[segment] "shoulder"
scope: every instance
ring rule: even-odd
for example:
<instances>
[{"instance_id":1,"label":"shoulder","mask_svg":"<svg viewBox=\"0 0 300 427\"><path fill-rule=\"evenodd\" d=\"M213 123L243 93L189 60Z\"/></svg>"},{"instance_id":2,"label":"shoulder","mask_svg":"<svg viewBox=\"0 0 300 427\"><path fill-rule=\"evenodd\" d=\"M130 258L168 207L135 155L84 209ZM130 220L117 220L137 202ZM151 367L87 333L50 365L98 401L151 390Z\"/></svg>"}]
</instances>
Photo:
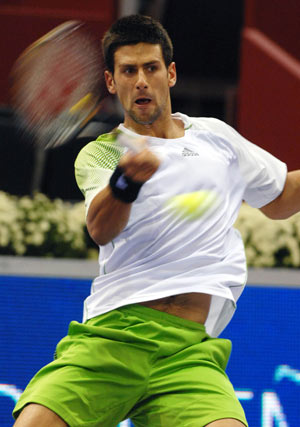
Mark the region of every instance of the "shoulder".
<instances>
[{"instance_id":1,"label":"shoulder","mask_svg":"<svg viewBox=\"0 0 300 427\"><path fill-rule=\"evenodd\" d=\"M117 143L117 131L112 131L112 132L100 135L96 140L92 141L82 148L77 157L75 161L75 167L76 169L100 166L104 168L114 169L120 158L123 153L124 149Z\"/></svg>"},{"instance_id":2,"label":"shoulder","mask_svg":"<svg viewBox=\"0 0 300 427\"><path fill-rule=\"evenodd\" d=\"M232 127L223 121L219 119L211 117L193 117L186 115L182 113L174 113L172 117L182 120L186 129L190 129L207 131L214 134L225 137L230 135L230 133L237 133Z\"/></svg>"},{"instance_id":3,"label":"shoulder","mask_svg":"<svg viewBox=\"0 0 300 427\"><path fill-rule=\"evenodd\" d=\"M190 120L192 127L192 128L196 129L209 131L210 133L225 137L229 135L232 132L236 132L233 128L223 121L215 118L209 117L191 117Z\"/></svg>"}]
</instances>

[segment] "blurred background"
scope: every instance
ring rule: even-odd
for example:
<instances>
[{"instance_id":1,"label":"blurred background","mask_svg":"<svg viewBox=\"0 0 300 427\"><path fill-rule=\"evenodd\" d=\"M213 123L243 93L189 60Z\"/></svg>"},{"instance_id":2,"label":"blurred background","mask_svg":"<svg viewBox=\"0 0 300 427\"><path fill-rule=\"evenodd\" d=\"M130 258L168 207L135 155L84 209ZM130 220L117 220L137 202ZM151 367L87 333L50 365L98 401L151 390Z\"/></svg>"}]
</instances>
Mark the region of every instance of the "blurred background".
<instances>
[{"instance_id":1,"label":"blurred background","mask_svg":"<svg viewBox=\"0 0 300 427\"><path fill-rule=\"evenodd\" d=\"M61 259L69 256L68 245L76 242L75 231L79 233L85 218L81 208L67 217L63 211L61 199L74 207L83 199L74 179L74 161L80 149L100 134L109 131L122 120L122 111L113 98L107 98L99 115L72 141L66 145L46 152L45 163L38 165L34 151L15 127L9 92L9 74L15 60L26 47L54 27L69 19L84 20L99 42L115 18L133 13L148 14L161 21L173 40L178 73L178 82L171 92L174 112L179 111L194 116L212 116L223 120L235 128L247 138L285 161L290 169L300 168L300 0L292 0L20 0L0 0L0 213L0 240L1 254L10 254L5 237L21 218L18 226L30 230L30 239L39 228L40 219L55 212L59 226L53 225L47 233L58 240L56 253L49 244L31 246L41 258L29 258L25 247L18 253L25 256L0 256L0 427L12 426L11 411L20 394L34 373L52 358L57 341L65 334L70 320L81 320L83 299L88 295L92 280L98 273L98 261ZM251 427L298 427L300 423L300 339L299 316L300 292L300 220L290 223L266 222L248 212L240 221L246 224L247 243L255 233L265 247L267 242L276 255L264 254L260 247L251 250L254 266L293 266L297 268L249 269L249 279L235 315L223 335L233 341L233 351L228 370L237 394L244 407ZM42 192L53 204L42 197L34 199L29 210L26 196L20 204L1 193L20 196L32 195L35 190ZM66 223L73 227L70 237L68 228L62 228L58 238L55 232ZM41 180L37 183L33 176L41 165ZM20 231L17 226L12 235L22 235ZM60 235L69 240L67 245ZM131 426L127 420L122 426ZM275 255L280 262L274 264Z\"/></svg>"},{"instance_id":2,"label":"blurred background","mask_svg":"<svg viewBox=\"0 0 300 427\"><path fill-rule=\"evenodd\" d=\"M1 57L0 82L0 190L17 195L29 194L34 190L40 190L49 197L75 201L83 199L74 180L73 164L79 150L88 142L100 134L110 130L123 119L118 105L111 99L106 100L103 110L76 139L67 145L47 152L46 159L42 172L42 178L38 184L33 182L34 171L37 166L34 153L16 131L10 106L9 85L9 74L14 61L27 46L55 26L69 19L79 19L85 21L100 43L103 34L117 17L133 13L148 14L161 21L168 31L173 41L178 72L178 84L172 89L173 111L180 111L193 116L211 116L220 118L236 128L246 137L281 158L291 169L299 167L299 150L297 142L300 134L300 41L299 32L300 2L295 0L187 0L183 2L179 0L74 0L0 0L0 53Z\"/></svg>"}]
</instances>

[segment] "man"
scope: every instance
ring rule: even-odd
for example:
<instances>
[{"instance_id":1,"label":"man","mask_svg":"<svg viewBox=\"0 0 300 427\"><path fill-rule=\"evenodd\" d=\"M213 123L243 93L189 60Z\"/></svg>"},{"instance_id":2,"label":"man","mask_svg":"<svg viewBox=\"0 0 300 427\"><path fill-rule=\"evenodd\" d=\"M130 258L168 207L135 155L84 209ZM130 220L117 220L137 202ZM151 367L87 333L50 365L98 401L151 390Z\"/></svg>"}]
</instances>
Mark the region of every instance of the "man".
<instances>
[{"instance_id":1,"label":"man","mask_svg":"<svg viewBox=\"0 0 300 427\"><path fill-rule=\"evenodd\" d=\"M124 122L117 131L101 136L82 150L75 163L77 182L85 195L87 211L87 225L90 235L100 247L100 273L93 283L91 294L85 302L84 323L71 322L68 335L57 346L56 359L37 374L26 389L15 409L16 426L114 426L129 416L137 427L152 426L188 426L235 427L247 425L246 418L224 371L231 351L231 343L227 340L216 338L230 320L246 280L246 270L243 246L239 235L232 227L243 199L272 218L285 218L300 210L300 171L287 173L285 165L274 157L247 141L223 122L206 118L195 119L171 111L170 88L176 84L176 69L172 57L172 43L160 24L144 16L130 16L118 20L104 36L103 46L107 68L105 76L109 92L118 96L124 110ZM198 191L202 189L218 194L218 203L205 215L194 220L174 214L167 203L172 196ZM137 152L124 149L117 141L118 132L128 139L139 138L141 149Z\"/></svg>"}]
</instances>

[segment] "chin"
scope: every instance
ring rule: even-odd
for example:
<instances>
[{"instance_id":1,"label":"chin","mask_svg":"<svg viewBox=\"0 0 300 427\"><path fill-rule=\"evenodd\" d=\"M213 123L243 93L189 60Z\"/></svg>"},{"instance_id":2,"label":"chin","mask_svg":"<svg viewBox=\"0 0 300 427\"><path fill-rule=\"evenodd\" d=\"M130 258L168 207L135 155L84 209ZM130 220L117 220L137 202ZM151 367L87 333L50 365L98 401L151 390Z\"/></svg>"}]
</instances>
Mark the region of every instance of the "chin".
<instances>
[{"instance_id":1,"label":"chin","mask_svg":"<svg viewBox=\"0 0 300 427\"><path fill-rule=\"evenodd\" d=\"M134 113L130 115L131 117L136 123L144 125L150 125L154 123L160 116L161 115L161 111L159 110L152 113L153 114L138 115Z\"/></svg>"}]
</instances>

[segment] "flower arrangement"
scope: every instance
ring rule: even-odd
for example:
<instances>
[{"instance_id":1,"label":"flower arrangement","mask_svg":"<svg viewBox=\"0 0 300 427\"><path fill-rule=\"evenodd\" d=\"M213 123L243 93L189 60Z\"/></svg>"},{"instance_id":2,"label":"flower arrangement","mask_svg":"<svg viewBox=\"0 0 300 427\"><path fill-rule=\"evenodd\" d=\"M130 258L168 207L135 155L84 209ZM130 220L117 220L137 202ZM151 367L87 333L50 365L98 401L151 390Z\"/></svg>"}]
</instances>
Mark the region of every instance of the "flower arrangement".
<instances>
[{"instance_id":1,"label":"flower arrangement","mask_svg":"<svg viewBox=\"0 0 300 427\"><path fill-rule=\"evenodd\" d=\"M300 213L297 214L285 220L269 220L260 210L249 207L247 204L243 204L240 211L239 216L234 226L239 230L243 239L246 252L247 262L249 267L289 267L300 268Z\"/></svg>"},{"instance_id":2,"label":"flower arrangement","mask_svg":"<svg viewBox=\"0 0 300 427\"><path fill-rule=\"evenodd\" d=\"M98 255L98 249L88 235L85 224L84 202L80 202L72 204L59 199L51 200L43 194L38 193L31 197L27 196L17 197L0 191L0 255L34 256L66 258L80 258L95 259ZM300 213L286 220L275 221L267 218L258 210L243 204L235 226L240 232L244 242L248 265L250 267L300 267Z\"/></svg>"},{"instance_id":3,"label":"flower arrangement","mask_svg":"<svg viewBox=\"0 0 300 427\"><path fill-rule=\"evenodd\" d=\"M27 196L19 197L13 196L6 193L0 192L0 255L38 256L49 257L74 258L92 258L97 256L97 249L90 239L86 230L85 225L84 202L74 204L63 202L61 199L51 200L42 194L38 193L31 197Z\"/></svg>"}]
</instances>

